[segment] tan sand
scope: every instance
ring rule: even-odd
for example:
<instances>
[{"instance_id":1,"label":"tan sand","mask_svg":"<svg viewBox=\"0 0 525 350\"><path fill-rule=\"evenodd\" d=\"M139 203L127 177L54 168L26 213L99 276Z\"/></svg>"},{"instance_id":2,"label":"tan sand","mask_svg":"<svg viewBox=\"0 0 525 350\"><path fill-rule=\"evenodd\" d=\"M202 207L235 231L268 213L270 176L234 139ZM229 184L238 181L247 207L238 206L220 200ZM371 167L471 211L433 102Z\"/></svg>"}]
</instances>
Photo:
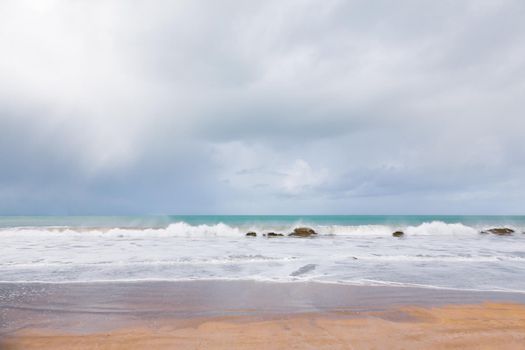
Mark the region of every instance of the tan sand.
<instances>
[{"instance_id":1,"label":"tan sand","mask_svg":"<svg viewBox=\"0 0 525 350\"><path fill-rule=\"evenodd\" d=\"M153 349L377 349L525 349L525 304L485 303L473 305L453 305L429 308L421 307L395 308L387 311L358 313L313 313L258 319L241 316L194 320L190 323L177 320L164 320L155 326L126 328L105 333L80 334L54 333L49 331L25 330L8 337L0 346L4 350L22 349L26 350L37 349L110 349L114 350Z\"/></svg>"}]
</instances>

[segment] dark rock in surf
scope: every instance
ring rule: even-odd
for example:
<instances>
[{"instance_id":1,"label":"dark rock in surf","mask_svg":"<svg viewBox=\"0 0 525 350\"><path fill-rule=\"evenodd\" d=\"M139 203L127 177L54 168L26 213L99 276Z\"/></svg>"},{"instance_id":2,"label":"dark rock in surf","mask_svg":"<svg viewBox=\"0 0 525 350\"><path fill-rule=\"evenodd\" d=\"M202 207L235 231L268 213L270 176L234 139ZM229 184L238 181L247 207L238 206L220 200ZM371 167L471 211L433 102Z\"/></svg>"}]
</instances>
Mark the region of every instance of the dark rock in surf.
<instances>
[{"instance_id":1,"label":"dark rock in surf","mask_svg":"<svg viewBox=\"0 0 525 350\"><path fill-rule=\"evenodd\" d=\"M271 232L268 233L263 236L270 237L281 237L285 235L283 234Z\"/></svg>"},{"instance_id":2,"label":"dark rock in surf","mask_svg":"<svg viewBox=\"0 0 525 350\"><path fill-rule=\"evenodd\" d=\"M480 232L483 234L492 234L504 236L505 235L510 235L514 233L515 231L509 228L502 227L504 228L493 228L486 230Z\"/></svg>"},{"instance_id":3,"label":"dark rock in surf","mask_svg":"<svg viewBox=\"0 0 525 350\"><path fill-rule=\"evenodd\" d=\"M309 237L318 234L313 229L306 227L298 227L300 228L295 228L293 233L289 234L289 236L304 237Z\"/></svg>"},{"instance_id":4,"label":"dark rock in surf","mask_svg":"<svg viewBox=\"0 0 525 350\"><path fill-rule=\"evenodd\" d=\"M392 236L395 237L400 237L404 236L404 232L402 231L396 231L392 233Z\"/></svg>"},{"instance_id":5,"label":"dark rock in surf","mask_svg":"<svg viewBox=\"0 0 525 350\"><path fill-rule=\"evenodd\" d=\"M302 275L314 270L318 266L315 264L308 264L301 267L295 271L290 274L290 276L294 277Z\"/></svg>"},{"instance_id":6,"label":"dark rock in surf","mask_svg":"<svg viewBox=\"0 0 525 350\"><path fill-rule=\"evenodd\" d=\"M249 232L244 236L249 237L256 237L257 235L257 233L255 232Z\"/></svg>"}]
</instances>

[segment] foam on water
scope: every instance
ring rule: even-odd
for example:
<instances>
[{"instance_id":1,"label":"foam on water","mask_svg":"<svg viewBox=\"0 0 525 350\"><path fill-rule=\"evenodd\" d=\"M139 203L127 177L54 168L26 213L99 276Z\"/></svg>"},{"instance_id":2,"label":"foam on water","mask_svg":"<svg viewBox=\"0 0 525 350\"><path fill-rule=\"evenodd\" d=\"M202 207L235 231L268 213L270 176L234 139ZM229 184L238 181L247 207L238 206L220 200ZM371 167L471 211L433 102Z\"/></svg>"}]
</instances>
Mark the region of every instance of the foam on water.
<instances>
[{"instance_id":1,"label":"foam on water","mask_svg":"<svg viewBox=\"0 0 525 350\"><path fill-rule=\"evenodd\" d=\"M106 281L130 281L153 280L172 281L214 279L244 279L279 282L302 281L354 284L384 284L388 285L477 290L525 291L525 233L525 219L517 218L497 225L515 228L516 234L509 236L481 235L480 231L494 226L494 219L453 221L449 220L399 220L371 219L363 220L319 217L314 219L293 217L289 219L230 219L225 222L212 218L165 222L161 225L136 225L138 220L109 225L108 220L85 224L63 224L58 220L48 220L45 225L23 223L19 220L12 220L1 228L0 281L18 283L26 282L71 283ZM313 227L320 235L312 239L285 237L267 239L260 234L268 231L288 233L298 226ZM402 239L391 237L394 230L402 230L406 233ZM244 237L247 231L259 232L257 239Z\"/></svg>"},{"instance_id":2,"label":"foam on water","mask_svg":"<svg viewBox=\"0 0 525 350\"><path fill-rule=\"evenodd\" d=\"M140 235L161 237L165 236L180 237L231 237L235 238L242 237L249 231L253 231L261 233L273 231L288 233L292 232L294 228L306 225L300 222L286 225L268 225L264 226L252 225L246 225L235 227L222 223L211 225L203 224L194 226L184 222L175 222L164 228L131 228L109 227L63 227L59 226L33 227L18 227L0 228L0 237L18 236L41 236L45 235L52 236L61 235L65 236L90 234L104 236L135 237ZM439 221L423 222L418 226L386 225L307 225L317 231L320 235L343 236L390 236L394 230L402 230L408 235L474 235L487 228L483 226L473 227L458 223L447 223ZM525 232L525 228L507 225L515 230Z\"/></svg>"}]
</instances>

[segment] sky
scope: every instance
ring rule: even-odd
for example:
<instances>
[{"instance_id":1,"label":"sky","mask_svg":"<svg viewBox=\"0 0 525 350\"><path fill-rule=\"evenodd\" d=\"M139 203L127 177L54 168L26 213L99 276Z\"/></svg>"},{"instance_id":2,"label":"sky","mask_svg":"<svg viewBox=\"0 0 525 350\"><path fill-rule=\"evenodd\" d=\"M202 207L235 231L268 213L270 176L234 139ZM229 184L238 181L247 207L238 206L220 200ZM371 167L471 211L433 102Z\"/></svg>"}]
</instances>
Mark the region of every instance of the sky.
<instances>
[{"instance_id":1,"label":"sky","mask_svg":"<svg viewBox=\"0 0 525 350\"><path fill-rule=\"evenodd\" d=\"M449 1L239 0L143 1L135 0L5 0L0 3L0 215L251 214L525 214L525 1Z\"/></svg>"}]
</instances>

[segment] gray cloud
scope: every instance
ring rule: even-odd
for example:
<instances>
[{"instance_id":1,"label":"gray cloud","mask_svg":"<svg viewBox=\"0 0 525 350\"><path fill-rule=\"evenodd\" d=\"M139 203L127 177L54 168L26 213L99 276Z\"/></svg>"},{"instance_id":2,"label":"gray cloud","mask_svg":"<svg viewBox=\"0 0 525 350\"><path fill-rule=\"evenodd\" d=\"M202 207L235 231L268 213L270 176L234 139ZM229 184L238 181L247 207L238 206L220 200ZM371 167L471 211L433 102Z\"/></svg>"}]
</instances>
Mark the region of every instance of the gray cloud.
<instances>
[{"instance_id":1,"label":"gray cloud","mask_svg":"<svg viewBox=\"0 0 525 350\"><path fill-rule=\"evenodd\" d=\"M3 1L0 10L0 214L237 213L524 213L525 149L522 144L525 80L525 5L518 1L324 1L177 1L99 1L82 2L50 1Z\"/></svg>"}]
</instances>

